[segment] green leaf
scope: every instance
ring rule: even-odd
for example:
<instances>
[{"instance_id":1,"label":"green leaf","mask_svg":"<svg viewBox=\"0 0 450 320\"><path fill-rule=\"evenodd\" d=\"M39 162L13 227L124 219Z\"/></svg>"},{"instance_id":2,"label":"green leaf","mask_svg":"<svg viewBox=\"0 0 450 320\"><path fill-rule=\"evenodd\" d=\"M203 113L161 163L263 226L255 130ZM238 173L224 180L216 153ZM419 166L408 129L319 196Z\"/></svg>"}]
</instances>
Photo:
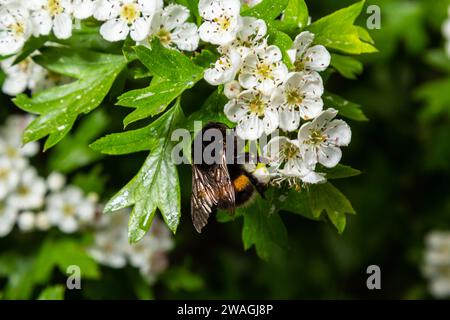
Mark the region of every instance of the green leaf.
<instances>
[{"instance_id":1,"label":"green leaf","mask_svg":"<svg viewBox=\"0 0 450 320\"><path fill-rule=\"evenodd\" d=\"M64 299L64 295L65 287L61 285L56 285L54 286L50 286L44 289L40 294L38 298L38 300L62 300Z\"/></svg>"},{"instance_id":2,"label":"green leaf","mask_svg":"<svg viewBox=\"0 0 450 320\"><path fill-rule=\"evenodd\" d=\"M333 108L339 111L339 115L355 121L368 121L368 119L365 115L361 109L361 106L355 103L349 101L341 97L331 93L325 92L322 98L326 106Z\"/></svg>"},{"instance_id":3,"label":"green leaf","mask_svg":"<svg viewBox=\"0 0 450 320\"><path fill-rule=\"evenodd\" d=\"M440 50L431 50L425 54L425 60L428 64L437 69L443 70L444 71L450 73L450 57L448 56L444 50L438 49Z\"/></svg>"},{"instance_id":4,"label":"green leaf","mask_svg":"<svg viewBox=\"0 0 450 320\"><path fill-rule=\"evenodd\" d=\"M121 106L136 108L136 110L127 116L124 120L124 125L126 126L134 122L148 117L157 115L165 110L167 106L186 90L193 87L197 82L203 78L203 68L196 65L187 57L178 51L164 48L158 41L153 41L151 45L151 49L143 46L139 46L135 48L139 60L149 69L150 73L154 75L149 87L130 91L120 96L117 104Z\"/></svg>"},{"instance_id":5,"label":"green leaf","mask_svg":"<svg viewBox=\"0 0 450 320\"><path fill-rule=\"evenodd\" d=\"M69 84L55 87L37 94L30 98L23 94L19 95L13 100L18 107L28 112L40 115L27 128L23 136L24 143L40 139L48 135L49 137L45 145L45 149L52 147L62 139L71 129L79 114L88 113L98 107L108 92L115 79L125 66L127 61L121 56L63 48L48 48L43 51L41 56L34 58L37 62L52 71L74 78L79 79Z\"/></svg>"},{"instance_id":6,"label":"green leaf","mask_svg":"<svg viewBox=\"0 0 450 320\"><path fill-rule=\"evenodd\" d=\"M151 152L138 174L108 202L105 208L105 212L115 211L130 206L134 206L129 223L129 238L132 243L139 241L148 230L157 209L159 209L168 227L175 233L180 220L180 190L177 169L172 160L172 149L171 134L183 117L180 105L178 103L157 120L149 125L145 130L153 134L144 138L148 141L148 148ZM134 138L133 131L121 134L111 135L101 140L94 146L97 150L109 152L117 150L113 145L115 141L124 142L126 137ZM137 150L128 149L129 152L142 151L144 145L134 144ZM136 134L142 137L145 129L140 129Z\"/></svg>"},{"instance_id":7,"label":"green leaf","mask_svg":"<svg viewBox=\"0 0 450 320\"><path fill-rule=\"evenodd\" d=\"M373 42L368 33L362 32L360 27L354 25L355 20L360 14L364 6L365 1L361 1L346 8L337 11L316 21L306 28L315 35L315 43L324 45L329 48L352 54L370 53L377 52L377 50L371 43Z\"/></svg>"},{"instance_id":8,"label":"green leaf","mask_svg":"<svg viewBox=\"0 0 450 320\"><path fill-rule=\"evenodd\" d=\"M353 57L345 56L337 54L331 54L331 66L335 68L340 74L346 78L353 80L357 78L357 75L361 74L363 70L363 64L359 61Z\"/></svg>"},{"instance_id":9,"label":"green leaf","mask_svg":"<svg viewBox=\"0 0 450 320\"><path fill-rule=\"evenodd\" d=\"M309 186L308 193L309 201L313 216L319 218L324 211L330 220L335 226L339 233L343 232L345 228L345 223L346 219L345 214L356 214L350 202L338 189L328 182L328 183Z\"/></svg>"},{"instance_id":10,"label":"green leaf","mask_svg":"<svg viewBox=\"0 0 450 320\"><path fill-rule=\"evenodd\" d=\"M450 91L450 77L445 78L427 82L417 90L415 94L415 98L425 102L425 107L420 111L420 116L422 119L429 120L437 117L443 114L450 114L450 95L448 94Z\"/></svg>"},{"instance_id":11,"label":"green leaf","mask_svg":"<svg viewBox=\"0 0 450 320\"><path fill-rule=\"evenodd\" d=\"M271 193L265 195L271 200L272 205L274 205L278 210L282 210L301 215L306 218L312 220L318 220L318 218L314 216L309 205L309 202L306 190L298 191L292 189L288 190L273 189Z\"/></svg>"},{"instance_id":12,"label":"green leaf","mask_svg":"<svg viewBox=\"0 0 450 320\"><path fill-rule=\"evenodd\" d=\"M293 42L291 38L287 34L283 32L278 30L270 25L268 27L269 43L275 45L279 47L283 55L283 61L286 65L288 68L292 68L293 66L292 62L289 57L287 53L287 51L293 47Z\"/></svg>"},{"instance_id":13,"label":"green leaf","mask_svg":"<svg viewBox=\"0 0 450 320\"><path fill-rule=\"evenodd\" d=\"M293 33L297 30L306 27L309 19L309 15L307 6L304 0L289 0L288 4L281 20L282 24L281 26L281 30L288 33Z\"/></svg>"},{"instance_id":14,"label":"green leaf","mask_svg":"<svg viewBox=\"0 0 450 320\"><path fill-rule=\"evenodd\" d=\"M190 292L194 292L203 289L205 285L203 278L198 274L192 273L185 265L180 267L173 267L168 270L163 276L163 280L165 284L171 291L176 292L183 291Z\"/></svg>"},{"instance_id":15,"label":"green leaf","mask_svg":"<svg viewBox=\"0 0 450 320\"><path fill-rule=\"evenodd\" d=\"M268 202L260 197L258 197L252 204L246 207L237 210L241 211L244 219L244 223L242 233L242 237L245 251L249 249L254 245L257 253L260 258L267 261L275 257L280 253L284 252L288 242L286 229L279 215L276 211L276 206L271 207Z\"/></svg>"},{"instance_id":16,"label":"green leaf","mask_svg":"<svg viewBox=\"0 0 450 320\"><path fill-rule=\"evenodd\" d=\"M41 247L36 258L33 268L33 278L36 283L44 284L48 282L54 268L57 266L61 273L65 275L69 266L74 265L78 266L81 271L81 276L86 279L98 279L100 276L100 272L98 264L88 255L84 244L72 239L47 239Z\"/></svg>"},{"instance_id":17,"label":"green leaf","mask_svg":"<svg viewBox=\"0 0 450 320\"><path fill-rule=\"evenodd\" d=\"M288 4L289 0L263 0L262 2L253 7L246 9L244 9L241 13L242 16L251 16L262 19L268 22L277 18L286 8Z\"/></svg>"},{"instance_id":18,"label":"green leaf","mask_svg":"<svg viewBox=\"0 0 450 320\"><path fill-rule=\"evenodd\" d=\"M11 252L2 254L0 257L0 275L8 278L6 285L2 289L4 294L3 298L11 300L22 299L30 299L35 283L33 279L33 259L29 257L23 257Z\"/></svg>"},{"instance_id":19,"label":"green leaf","mask_svg":"<svg viewBox=\"0 0 450 320\"><path fill-rule=\"evenodd\" d=\"M71 182L74 185L79 187L87 194L92 193L92 192L100 195L104 191L107 179L102 173L102 169L101 165L97 165L91 170L85 173L83 172L77 173Z\"/></svg>"},{"instance_id":20,"label":"green leaf","mask_svg":"<svg viewBox=\"0 0 450 320\"><path fill-rule=\"evenodd\" d=\"M49 158L49 166L52 171L57 171L63 173L67 173L92 163L102 158L103 156L89 148L89 144L97 137L104 132L110 120L103 110L98 110L89 115L82 121L77 129L75 134L66 136L54 149Z\"/></svg>"},{"instance_id":21,"label":"green leaf","mask_svg":"<svg viewBox=\"0 0 450 320\"><path fill-rule=\"evenodd\" d=\"M49 39L49 37L47 36L37 37L32 37L27 40L22 49L15 59L13 64L16 64L22 61L41 48L42 48Z\"/></svg>"},{"instance_id":22,"label":"green leaf","mask_svg":"<svg viewBox=\"0 0 450 320\"><path fill-rule=\"evenodd\" d=\"M318 169L317 167L317 172L327 173L326 174L326 178L329 179L338 179L351 177L356 176L361 174L361 171L353 168L349 166L339 164L333 168L327 168L321 165Z\"/></svg>"}]
</instances>

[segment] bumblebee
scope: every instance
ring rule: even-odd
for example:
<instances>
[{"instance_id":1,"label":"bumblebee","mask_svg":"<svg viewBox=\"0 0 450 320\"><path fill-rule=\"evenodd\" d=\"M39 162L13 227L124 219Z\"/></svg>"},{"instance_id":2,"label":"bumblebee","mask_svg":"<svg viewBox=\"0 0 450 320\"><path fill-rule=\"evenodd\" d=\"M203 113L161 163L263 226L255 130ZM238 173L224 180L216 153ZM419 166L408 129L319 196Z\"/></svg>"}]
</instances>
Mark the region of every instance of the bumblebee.
<instances>
[{"instance_id":1,"label":"bumblebee","mask_svg":"<svg viewBox=\"0 0 450 320\"><path fill-rule=\"evenodd\" d=\"M232 161L227 162L227 134L231 130L223 123L214 122L207 124L195 138L192 147L192 159L202 159L199 163L192 161L192 178L191 215L193 224L196 230L200 233L207 223L210 215L220 209L227 210L233 216L236 207L244 204L250 201L255 193L255 189L263 198L267 185L265 179L259 178L249 170L249 166L238 164L237 148L233 148ZM214 150L211 155L216 159L213 163L209 164L202 157L205 149L213 143L215 143L221 147L217 155ZM220 133L218 136L219 141L204 142L204 134L209 130L216 130ZM244 153L245 163L255 163L257 159L250 159L249 153ZM237 146L237 138L233 130L233 135L232 140L235 146ZM201 153L200 157L196 157Z\"/></svg>"}]
</instances>

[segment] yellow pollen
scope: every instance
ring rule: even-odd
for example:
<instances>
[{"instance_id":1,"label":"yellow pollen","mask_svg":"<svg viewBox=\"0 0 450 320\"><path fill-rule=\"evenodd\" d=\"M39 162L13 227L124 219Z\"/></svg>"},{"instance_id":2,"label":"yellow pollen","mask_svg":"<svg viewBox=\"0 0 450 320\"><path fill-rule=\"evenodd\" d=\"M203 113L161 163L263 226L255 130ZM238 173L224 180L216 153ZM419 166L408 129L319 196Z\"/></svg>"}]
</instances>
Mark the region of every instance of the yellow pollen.
<instances>
[{"instance_id":1,"label":"yellow pollen","mask_svg":"<svg viewBox=\"0 0 450 320\"><path fill-rule=\"evenodd\" d=\"M66 216L73 216L75 214L75 210L73 206L69 205L65 205L63 208L63 214Z\"/></svg>"},{"instance_id":2,"label":"yellow pollen","mask_svg":"<svg viewBox=\"0 0 450 320\"><path fill-rule=\"evenodd\" d=\"M220 28L224 30L228 30L229 29L231 25L231 21L229 17L219 17L212 20L216 23L219 24Z\"/></svg>"},{"instance_id":3,"label":"yellow pollen","mask_svg":"<svg viewBox=\"0 0 450 320\"><path fill-rule=\"evenodd\" d=\"M303 100L303 99L297 91L291 91L287 92L287 101L289 105L297 105L297 106L301 104Z\"/></svg>"},{"instance_id":4,"label":"yellow pollen","mask_svg":"<svg viewBox=\"0 0 450 320\"><path fill-rule=\"evenodd\" d=\"M270 65L265 63L259 63L257 66L257 74L264 78L269 78L271 77L271 73L272 69Z\"/></svg>"},{"instance_id":5,"label":"yellow pollen","mask_svg":"<svg viewBox=\"0 0 450 320\"><path fill-rule=\"evenodd\" d=\"M251 112L256 114L261 117L262 116L264 116L265 107L265 103L262 101L260 97L255 97L249 104L249 108Z\"/></svg>"},{"instance_id":6,"label":"yellow pollen","mask_svg":"<svg viewBox=\"0 0 450 320\"><path fill-rule=\"evenodd\" d=\"M25 33L25 25L22 23L16 22L8 27L9 29L13 31L16 36L23 36Z\"/></svg>"},{"instance_id":7,"label":"yellow pollen","mask_svg":"<svg viewBox=\"0 0 450 320\"><path fill-rule=\"evenodd\" d=\"M123 4L121 11L121 15L122 19L126 20L129 24L133 23L140 15L140 11L136 3L129 3L124 5Z\"/></svg>"},{"instance_id":8,"label":"yellow pollen","mask_svg":"<svg viewBox=\"0 0 450 320\"><path fill-rule=\"evenodd\" d=\"M294 145L289 143L288 145L283 148L282 152L285 159L294 159L299 153L299 149L298 147Z\"/></svg>"},{"instance_id":9,"label":"yellow pollen","mask_svg":"<svg viewBox=\"0 0 450 320\"><path fill-rule=\"evenodd\" d=\"M171 42L171 33L165 29L159 29L161 30L157 33L157 37L161 40L160 41L163 45L168 46Z\"/></svg>"},{"instance_id":10,"label":"yellow pollen","mask_svg":"<svg viewBox=\"0 0 450 320\"><path fill-rule=\"evenodd\" d=\"M17 193L22 196L25 196L30 193L30 192L29 188L23 185L20 185L17 189Z\"/></svg>"},{"instance_id":11,"label":"yellow pollen","mask_svg":"<svg viewBox=\"0 0 450 320\"><path fill-rule=\"evenodd\" d=\"M62 6L61 5L60 0L48 0L47 7L48 11L50 12L51 16L55 16L62 13L64 10Z\"/></svg>"},{"instance_id":12,"label":"yellow pollen","mask_svg":"<svg viewBox=\"0 0 450 320\"><path fill-rule=\"evenodd\" d=\"M310 144L317 145L318 145L326 141L327 137L327 136L322 133L322 132L315 130L311 132L310 137L310 141L309 139Z\"/></svg>"}]
</instances>

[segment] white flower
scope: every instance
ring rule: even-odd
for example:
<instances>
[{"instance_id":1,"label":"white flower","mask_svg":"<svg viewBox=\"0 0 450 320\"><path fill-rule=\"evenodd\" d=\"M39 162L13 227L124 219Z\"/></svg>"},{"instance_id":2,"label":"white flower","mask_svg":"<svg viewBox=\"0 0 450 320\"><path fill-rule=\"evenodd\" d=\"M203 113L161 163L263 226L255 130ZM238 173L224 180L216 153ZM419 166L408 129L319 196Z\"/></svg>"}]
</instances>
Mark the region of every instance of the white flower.
<instances>
[{"instance_id":1,"label":"white flower","mask_svg":"<svg viewBox=\"0 0 450 320\"><path fill-rule=\"evenodd\" d=\"M234 80L241 66L241 57L239 53L234 50L230 50L218 60L216 62L212 68L206 70L204 74L205 80L212 85L216 86L220 84L224 84L233 80Z\"/></svg>"},{"instance_id":2,"label":"white flower","mask_svg":"<svg viewBox=\"0 0 450 320\"><path fill-rule=\"evenodd\" d=\"M237 97L242 91L242 87L240 85L238 81L234 80L231 81L225 84L224 89L224 94L228 99L232 99Z\"/></svg>"},{"instance_id":3,"label":"white flower","mask_svg":"<svg viewBox=\"0 0 450 320\"><path fill-rule=\"evenodd\" d=\"M51 224L57 226L65 233L72 233L78 230L82 223L93 222L95 215L95 205L83 196L83 192L78 188L74 186L68 186L60 192L51 194L47 198L47 206L46 210Z\"/></svg>"},{"instance_id":4,"label":"white flower","mask_svg":"<svg viewBox=\"0 0 450 320\"><path fill-rule=\"evenodd\" d=\"M341 159L342 153L340 149L341 146L347 146L351 140L351 128L342 120L332 120L339 113L333 109L329 109L324 111L316 118L313 121L306 123L300 128L298 136L299 141L302 145L303 156L308 165L313 166L318 163L330 168L336 166Z\"/></svg>"},{"instance_id":5,"label":"white flower","mask_svg":"<svg viewBox=\"0 0 450 320\"><path fill-rule=\"evenodd\" d=\"M249 7L253 7L262 2L262 0L241 0L242 5L243 4L245 4Z\"/></svg>"},{"instance_id":6,"label":"white flower","mask_svg":"<svg viewBox=\"0 0 450 320\"><path fill-rule=\"evenodd\" d=\"M127 256L126 256L129 245L127 237L127 226L129 214L128 210L124 209L113 215L102 215L99 225L100 228L95 232L94 244L87 250L94 260L103 265L116 269L125 267L127 260Z\"/></svg>"},{"instance_id":7,"label":"white flower","mask_svg":"<svg viewBox=\"0 0 450 320\"><path fill-rule=\"evenodd\" d=\"M56 172L52 172L47 178L46 182L47 182L48 189L53 192L61 190L64 187L66 180L65 176L60 173Z\"/></svg>"},{"instance_id":8,"label":"white flower","mask_svg":"<svg viewBox=\"0 0 450 320\"><path fill-rule=\"evenodd\" d=\"M106 40L111 42L125 40L129 34L134 41L142 41L149 35L151 22L156 12L162 10L163 4L163 0L99 0L94 11L94 18L101 21L107 21L100 27L100 33Z\"/></svg>"},{"instance_id":9,"label":"white flower","mask_svg":"<svg viewBox=\"0 0 450 320\"><path fill-rule=\"evenodd\" d=\"M27 168L21 175L19 182L14 193L11 194L8 198L8 204L20 210L28 210L37 209L41 207L44 202L44 198L46 191L46 186L44 180L38 176L34 168Z\"/></svg>"},{"instance_id":10,"label":"white flower","mask_svg":"<svg viewBox=\"0 0 450 320\"><path fill-rule=\"evenodd\" d=\"M31 34L32 27L29 18L29 11L18 2L8 3L0 7L0 55L7 55L14 54L21 50L25 42Z\"/></svg>"},{"instance_id":11,"label":"white flower","mask_svg":"<svg viewBox=\"0 0 450 320\"><path fill-rule=\"evenodd\" d=\"M24 116L11 116L8 118L4 127L0 129L0 134L2 138L0 141L0 153L10 159L14 167L18 169L23 169L27 163L26 158L33 157L39 150L39 144L36 142L31 142L23 146L22 145L22 135L25 129L34 118L34 116L28 115Z\"/></svg>"},{"instance_id":12,"label":"white flower","mask_svg":"<svg viewBox=\"0 0 450 320\"><path fill-rule=\"evenodd\" d=\"M288 182L289 186L298 188L302 183L315 184L325 182L326 180L323 174L314 172L305 162L302 154L301 145L298 140L291 140L283 136L272 138L271 140L264 149L264 155L268 160L274 177L273 181L275 184L279 184L284 181Z\"/></svg>"},{"instance_id":13,"label":"white flower","mask_svg":"<svg viewBox=\"0 0 450 320\"><path fill-rule=\"evenodd\" d=\"M237 98L230 101L224 106L224 112L230 121L238 123L236 127L236 132L239 137L244 140L255 140L261 137L263 133L268 135L278 128L278 113L276 109L271 106L269 97L263 94L262 92L254 90L245 90Z\"/></svg>"},{"instance_id":14,"label":"white flower","mask_svg":"<svg viewBox=\"0 0 450 320\"><path fill-rule=\"evenodd\" d=\"M72 2L71 0L32 0L34 9L31 14L31 19L33 23L33 32L34 36L47 35L53 30L55 36L60 39L66 39L72 36L73 20L72 15L73 11Z\"/></svg>"},{"instance_id":15,"label":"white flower","mask_svg":"<svg viewBox=\"0 0 450 320\"><path fill-rule=\"evenodd\" d=\"M242 25L236 35L236 38L229 46L233 48L239 52L243 58L248 54L253 51L257 50L260 46L266 46L266 41L265 37L267 33L267 26L264 20L251 17L242 17ZM222 52L226 51L228 46L223 47L218 50Z\"/></svg>"},{"instance_id":16,"label":"white flower","mask_svg":"<svg viewBox=\"0 0 450 320\"><path fill-rule=\"evenodd\" d=\"M168 6L162 11L156 14L153 19L151 26L150 37L156 36L164 46L170 48L176 47L181 50L188 51L194 51L197 49L199 42L199 37L196 24L188 22L187 21L190 15L189 11L186 7L179 5L172 5L174 4Z\"/></svg>"},{"instance_id":17,"label":"white flower","mask_svg":"<svg viewBox=\"0 0 450 320\"><path fill-rule=\"evenodd\" d=\"M267 95L271 94L274 88L282 84L286 78L288 73L288 70L286 66L282 61L282 53L278 47L272 45L253 53L248 54L244 59L239 77L239 81L242 87L246 89L259 89Z\"/></svg>"},{"instance_id":18,"label":"white flower","mask_svg":"<svg viewBox=\"0 0 450 320\"><path fill-rule=\"evenodd\" d=\"M443 35L446 40L445 48L448 56L450 57L450 5L448 8L448 14L449 18L446 20L442 26L442 31Z\"/></svg>"},{"instance_id":19,"label":"white flower","mask_svg":"<svg viewBox=\"0 0 450 320\"><path fill-rule=\"evenodd\" d=\"M324 71L329 65L331 60L331 56L327 50L324 46L320 45L311 46L314 39L314 34L308 31L304 31L297 36L294 41L293 49L288 50L288 54L291 60L294 64L296 71L301 71L305 70L312 71Z\"/></svg>"},{"instance_id":20,"label":"white flower","mask_svg":"<svg viewBox=\"0 0 450 320\"><path fill-rule=\"evenodd\" d=\"M198 7L201 16L204 20L203 24L200 26L199 31L200 38L204 41L217 45L223 45L228 44L234 40L241 25L240 8L241 5L239 0L200 0Z\"/></svg>"},{"instance_id":21,"label":"white flower","mask_svg":"<svg viewBox=\"0 0 450 320\"><path fill-rule=\"evenodd\" d=\"M17 224L20 230L24 232L28 232L33 230L35 225L35 215L33 212L29 211L25 211L25 212L20 213L17 220Z\"/></svg>"},{"instance_id":22,"label":"white flower","mask_svg":"<svg viewBox=\"0 0 450 320\"><path fill-rule=\"evenodd\" d=\"M8 205L6 201L0 200L0 237L4 237L8 235L10 233L14 226L16 222L17 216L17 209Z\"/></svg>"},{"instance_id":23,"label":"white flower","mask_svg":"<svg viewBox=\"0 0 450 320\"><path fill-rule=\"evenodd\" d=\"M4 156L0 156L0 200L2 200L12 191L17 187L19 180L20 175L18 170L12 164L11 160Z\"/></svg>"},{"instance_id":24,"label":"white flower","mask_svg":"<svg viewBox=\"0 0 450 320\"><path fill-rule=\"evenodd\" d=\"M128 255L131 265L139 269L142 275L146 277L151 282L155 279L156 275L165 270L168 264L166 252L173 248L173 241L169 229L158 219L154 217L150 231L139 243L130 245L128 249Z\"/></svg>"},{"instance_id":25,"label":"white flower","mask_svg":"<svg viewBox=\"0 0 450 320\"><path fill-rule=\"evenodd\" d=\"M450 232L446 231L431 231L426 238L426 247L424 257L424 265L423 269L424 275L429 279L429 290L432 295L437 298L445 298L450 297Z\"/></svg>"},{"instance_id":26,"label":"white flower","mask_svg":"<svg viewBox=\"0 0 450 320\"><path fill-rule=\"evenodd\" d=\"M94 12L95 6L97 0L73 0L73 14L76 19L86 19L92 16Z\"/></svg>"},{"instance_id":27,"label":"white flower","mask_svg":"<svg viewBox=\"0 0 450 320\"><path fill-rule=\"evenodd\" d=\"M6 73L6 78L2 86L2 92L11 96L15 96L22 93L28 89L35 92L39 85L45 78L48 74L47 70L37 64L29 57L17 64L13 64L16 58L14 55L13 57L6 59L0 63L2 70Z\"/></svg>"},{"instance_id":28,"label":"white flower","mask_svg":"<svg viewBox=\"0 0 450 320\"><path fill-rule=\"evenodd\" d=\"M49 220L48 215L45 211L41 211L43 212L40 212L35 215L35 228L41 231L45 231L49 230L51 226Z\"/></svg>"},{"instance_id":29,"label":"white flower","mask_svg":"<svg viewBox=\"0 0 450 320\"><path fill-rule=\"evenodd\" d=\"M315 118L322 112L323 106L323 102L321 98L324 90L322 80L318 73L302 71L289 74L283 86L276 88L272 95L272 103L278 108L280 117L280 128L286 131L293 131L299 128L300 123L300 119L309 120Z\"/></svg>"}]
</instances>

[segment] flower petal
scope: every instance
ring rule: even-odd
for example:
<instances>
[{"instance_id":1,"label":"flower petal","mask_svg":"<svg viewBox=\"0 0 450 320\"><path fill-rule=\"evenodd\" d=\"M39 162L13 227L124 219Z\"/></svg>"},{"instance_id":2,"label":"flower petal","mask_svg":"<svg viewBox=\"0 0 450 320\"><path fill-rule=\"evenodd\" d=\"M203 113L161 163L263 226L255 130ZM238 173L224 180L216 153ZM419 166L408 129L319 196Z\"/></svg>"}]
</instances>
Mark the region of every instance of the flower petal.
<instances>
[{"instance_id":1,"label":"flower petal","mask_svg":"<svg viewBox=\"0 0 450 320\"><path fill-rule=\"evenodd\" d=\"M142 41L147 38L148 35L150 31L150 22L145 18L141 17L141 18L136 19L129 29L130 29L130 36L133 40L138 41Z\"/></svg>"},{"instance_id":2,"label":"flower petal","mask_svg":"<svg viewBox=\"0 0 450 320\"><path fill-rule=\"evenodd\" d=\"M129 31L129 27L125 21L118 19L114 19L116 20L110 20L104 23L100 28L100 33L103 37L105 39L108 41L113 42L117 41L124 40L126 39Z\"/></svg>"},{"instance_id":3,"label":"flower petal","mask_svg":"<svg viewBox=\"0 0 450 320\"><path fill-rule=\"evenodd\" d=\"M351 139L351 130L347 123L342 120L334 120L329 123L329 124L327 128L324 133L328 135L327 143L328 142L332 142L334 145L339 146L346 146L350 143Z\"/></svg>"},{"instance_id":4,"label":"flower petal","mask_svg":"<svg viewBox=\"0 0 450 320\"><path fill-rule=\"evenodd\" d=\"M321 145L323 146L318 147L318 162L326 167L330 168L334 167L338 164L341 159L342 155L342 151L339 147L331 146L327 146Z\"/></svg>"},{"instance_id":5,"label":"flower petal","mask_svg":"<svg viewBox=\"0 0 450 320\"><path fill-rule=\"evenodd\" d=\"M320 45L316 45L308 49L307 50L303 58L305 69L309 70L320 71L324 71L330 64L331 58L330 54L324 46Z\"/></svg>"},{"instance_id":6,"label":"flower petal","mask_svg":"<svg viewBox=\"0 0 450 320\"><path fill-rule=\"evenodd\" d=\"M53 31L55 35L58 39L68 39L72 34L72 19L70 15L66 13L63 13L58 15L54 18L53 25Z\"/></svg>"}]
</instances>

